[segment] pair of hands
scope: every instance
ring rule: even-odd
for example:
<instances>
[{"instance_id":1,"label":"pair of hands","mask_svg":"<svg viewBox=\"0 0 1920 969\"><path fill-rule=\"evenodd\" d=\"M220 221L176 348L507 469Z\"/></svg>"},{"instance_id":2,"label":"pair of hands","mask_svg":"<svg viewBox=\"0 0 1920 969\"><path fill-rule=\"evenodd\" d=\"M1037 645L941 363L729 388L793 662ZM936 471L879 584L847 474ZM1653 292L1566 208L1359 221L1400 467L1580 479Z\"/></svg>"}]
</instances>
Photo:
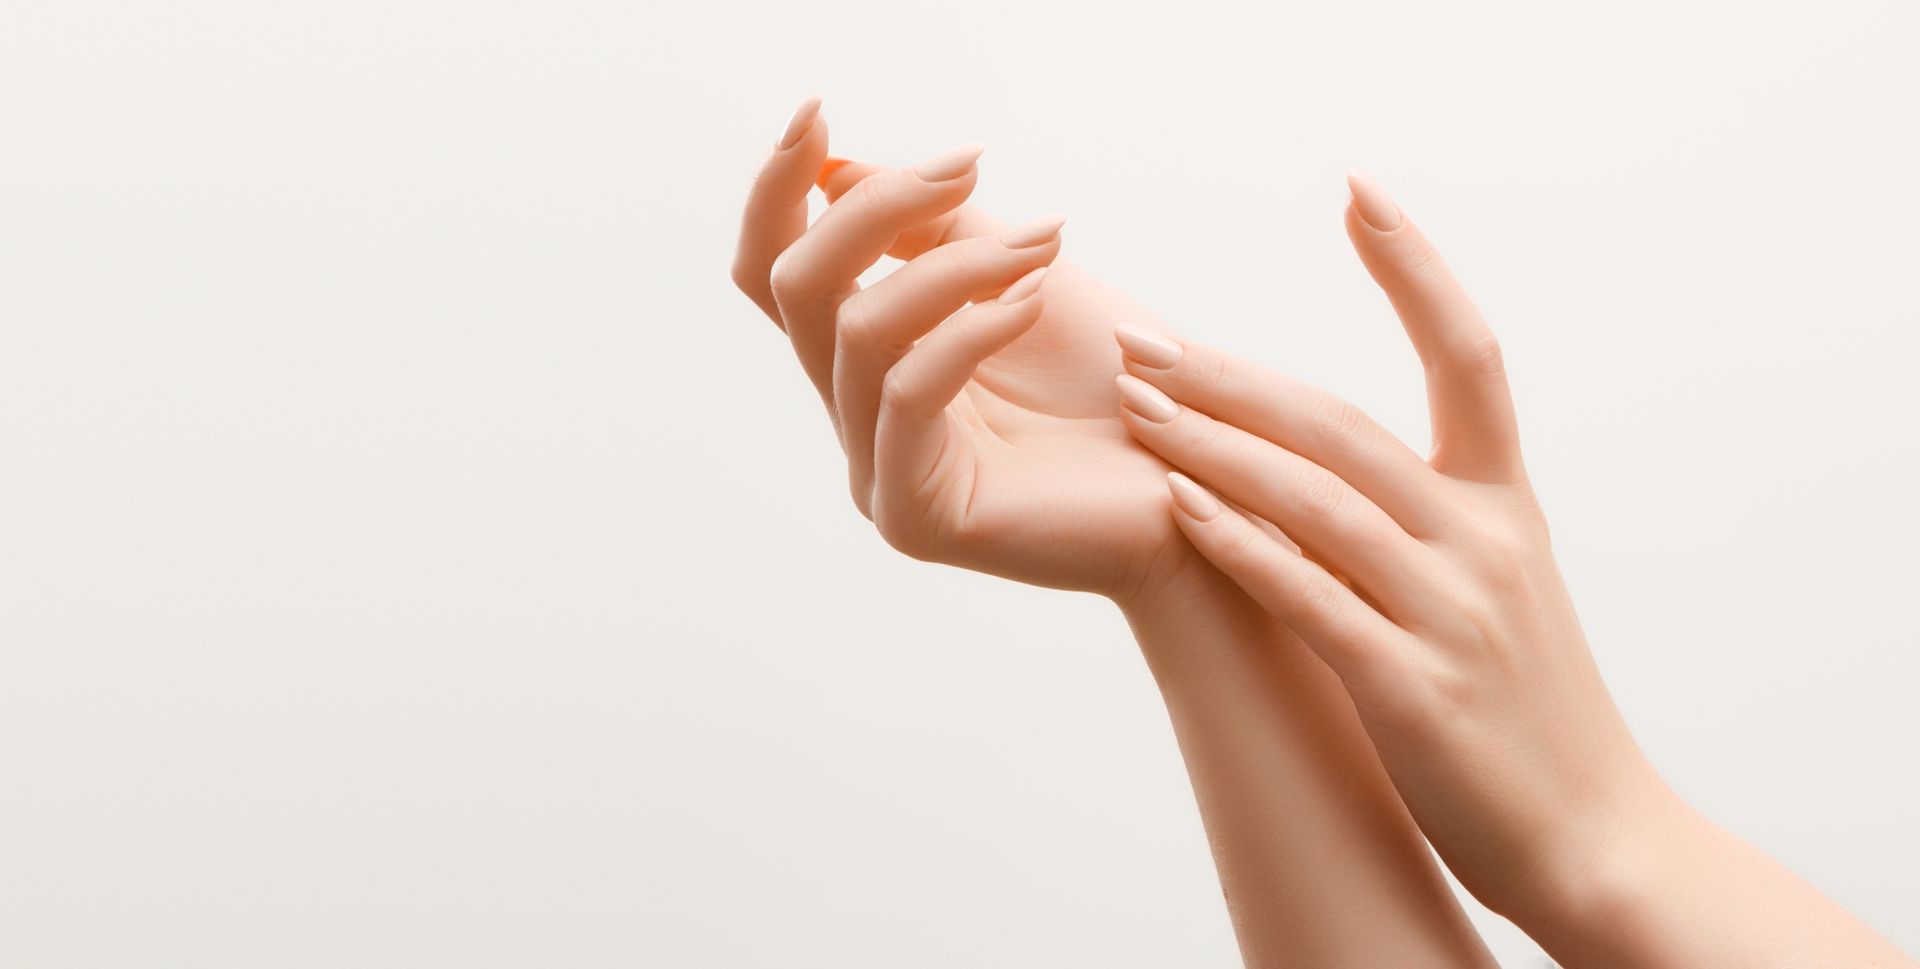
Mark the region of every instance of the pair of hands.
<instances>
[{"instance_id":1,"label":"pair of hands","mask_svg":"<svg viewBox=\"0 0 1920 969\"><path fill-rule=\"evenodd\" d=\"M1313 649L1342 680L1386 768L1416 820L1464 885L1493 908L1515 916L1567 893L1630 814L1668 798L1609 701L1550 553L1544 520L1526 480L1498 344L1469 299L1420 232L1376 186L1355 175L1346 227L1363 262L1393 303L1426 368L1436 447L1425 460L1340 398L1186 340L1117 290L1059 259L1061 218L1046 218L1012 229L966 202L978 180L978 147L960 148L907 170L828 158L828 130L815 98L798 110L751 189L732 277L786 333L826 404L847 455L854 501L890 544L909 554L1041 585L1098 592L1143 609L1199 572L1218 569ZM857 279L886 255L906 264L866 290ZM831 203L810 227L806 198L817 181Z\"/></svg>"}]
</instances>

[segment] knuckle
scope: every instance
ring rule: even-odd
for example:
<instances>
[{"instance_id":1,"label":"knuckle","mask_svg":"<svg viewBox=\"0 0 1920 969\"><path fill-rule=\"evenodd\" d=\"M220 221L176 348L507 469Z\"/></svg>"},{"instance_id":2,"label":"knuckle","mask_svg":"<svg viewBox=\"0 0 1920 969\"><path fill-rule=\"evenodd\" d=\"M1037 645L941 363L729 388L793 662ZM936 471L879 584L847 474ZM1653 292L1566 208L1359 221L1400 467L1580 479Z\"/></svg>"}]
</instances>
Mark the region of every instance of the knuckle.
<instances>
[{"instance_id":1,"label":"knuckle","mask_svg":"<svg viewBox=\"0 0 1920 969\"><path fill-rule=\"evenodd\" d=\"M792 254L794 250L790 249L774 261L768 276L768 283L776 298L784 297L796 292L804 281L804 275L798 260Z\"/></svg>"},{"instance_id":2,"label":"knuckle","mask_svg":"<svg viewBox=\"0 0 1920 969\"><path fill-rule=\"evenodd\" d=\"M1220 422L1198 416L1189 411L1183 413L1177 421L1186 425L1184 436L1186 441L1186 445L1193 453L1205 455L1215 453L1221 444L1225 433L1224 426Z\"/></svg>"},{"instance_id":3,"label":"knuckle","mask_svg":"<svg viewBox=\"0 0 1920 969\"><path fill-rule=\"evenodd\" d=\"M1345 400L1331 394L1316 394L1310 407L1310 423L1315 435L1324 443L1335 443L1355 437L1366 423L1366 418L1358 407Z\"/></svg>"},{"instance_id":4,"label":"knuckle","mask_svg":"<svg viewBox=\"0 0 1920 969\"><path fill-rule=\"evenodd\" d=\"M1535 578L1537 539L1525 527L1496 525L1479 528L1471 540L1470 558L1473 574L1498 596L1510 601L1530 596ZM1477 612L1490 617L1496 612L1493 603L1479 603ZM1476 612L1475 607L1470 603L1468 612Z\"/></svg>"},{"instance_id":5,"label":"knuckle","mask_svg":"<svg viewBox=\"0 0 1920 969\"><path fill-rule=\"evenodd\" d=\"M1425 701L1434 709L1445 715L1475 706L1477 680L1465 670L1452 663L1434 662L1426 672L1424 679L1426 687L1423 691Z\"/></svg>"},{"instance_id":6,"label":"knuckle","mask_svg":"<svg viewBox=\"0 0 1920 969\"><path fill-rule=\"evenodd\" d=\"M1431 724L1449 722L1460 712L1447 704L1446 690L1424 669L1417 676L1395 676L1391 685L1380 691L1386 695L1383 702L1376 702L1371 710L1372 719L1391 729L1410 731L1429 729Z\"/></svg>"},{"instance_id":7,"label":"knuckle","mask_svg":"<svg viewBox=\"0 0 1920 969\"><path fill-rule=\"evenodd\" d=\"M1295 490L1301 510L1309 515L1322 518L1330 518L1339 514L1345 506L1347 489L1342 481L1330 473L1318 468L1308 468L1299 474Z\"/></svg>"},{"instance_id":8,"label":"knuckle","mask_svg":"<svg viewBox=\"0 0 1920 969\"><path fill-rule=\"evenodd\" d=\"M881 381L881 406L883 413L897 410L910 400L911 386L910 365L902 362L889 370Z\"/></svg>"},{"instance_id":9,"label":"knuckle","mask_svg":"<svg viewBox=\"0 0 1920 969\"><path fill-rule=\"evenodd\" d=\"M1472 332L1462 337L1454 352L1457 364L1473 373L1485 375L1497 375L1505 373L1504 350L1490 328L1480 322Z\"/></svg>"},{"instance_id":10,"label":"knuckle","mask_svg":"<svg viewBox=\"0 0 1920 969\"><path fill-rule=\"evenodd\" d=\"M1455 597L1458 618L1476 646L1482 647L1495 641L1501 615L1500 600L1508 594L1505 590L1492 590L1458 591Z\"/></svg>"},{"instance_id":11,"label":"knuckle","mask_svg":"<svg viewBox=\"0 0 1920 969\"><path fill-rule=\"evenodd\" d=\"M837 342L842 345L863 343L868 340L875 327L874 315L871 309L871 299L867 295L868 291L863 290L841 303L835 315L835 332Z\"/></svg>"},{"instance_id":12,"label":"knuckle","mask_svg":"<svg viewBox=\"0 0 1920 969\"><path fill-rule=\"evenodd\" d=\"M1423 649L1411 655L1403 654L1391 664L1393 675L1380 683L1391 698L1379 711L1383 720L1402 729L1420 729L1437 722L1449 721L1474 704L1475 683L1464 666Z\"/></svg>"},{"instance_id":13,"label":"knuckle","mask_svg":"<svg viewBox=\"0 0 1920 969\"><path fill-rule=\"evenodd\" d=\"M1204 389L1218 389L1226 387L1232 378L1234 365L1231 357L1225 353L1207 352L1197 355L1189 374L1196 387Z\"/></svg>"},{"instance_id":14,"label":"knuckle","mask_svg":"<svg viewBox=\"0 0 1920 969\"><path fill-rule=\"evenodd\" d=\"M1339 603L1345 590L1338 581L1327 575L1319 574L1302 581L1298 591L1298 597L1302 610L1308 615L1315 617L1324 624L1333 624L1340 613ZM1329 632L1340 632L1336 628Z\"/></svg>"},{"instance_id":15,"label":"knuckle","mask_svg":"<svg viewBox=\"0 0 1920 969\"><path fill-rule=\"evenodd\" d=\"M1261 540L1261 536L1251 527L1227 528L1227 534L1222 535L1216 543L1216 552L1221 565L1236 571L1244 570L1253 564L1258 559L1258 547L1256 543Z\"/></svg>"},{"instance_id":16,"label":"knuckle","mask_svg":"<svg viewBox=\"0 0 1920 969\"><path fill-rule=\"evenodd\" d=\"M766 284L767 279L758 275L748 264L737 260L730 268L730 278L735 287L744 293L751 295L759 291L760 287Z\"/></svg>"}]
</instances>

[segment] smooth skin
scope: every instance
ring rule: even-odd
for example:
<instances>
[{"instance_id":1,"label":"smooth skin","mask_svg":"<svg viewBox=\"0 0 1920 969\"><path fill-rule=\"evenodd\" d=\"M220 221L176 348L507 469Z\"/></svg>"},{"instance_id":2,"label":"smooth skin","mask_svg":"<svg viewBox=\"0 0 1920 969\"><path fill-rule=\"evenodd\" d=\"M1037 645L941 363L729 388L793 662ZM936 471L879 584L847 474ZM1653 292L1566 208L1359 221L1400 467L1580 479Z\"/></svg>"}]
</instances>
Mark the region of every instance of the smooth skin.
<instances>
[{"instance_id":1,"label":"smooth skin","mask_svg":"<svg viewBox=\"0 0 1920 969\"><path fill-rule=\"evenodd\" d=\"M1050 216L1012 230L966 201L979 177L977 148L961 148L912 168L895 169L831 159L818 99L808 99L790 121L751 189L733 270L734 282L782 328L825 403L848 458L851 496L889 543L915 557L954 564L1038 585L1098 592L1120 603L1162 692L1201 810L1243 956L1249 966L1492 966L1492 960L1455 901L1415 824L1393 789L1338 679L1304 645L1195 551L1166 512L1165 463L1127 433L1113 384L1122 364L1111 334L1118 321L1159 334L1163 324L1124 294L1060 259L1059 218ZM906 263L865 290L857 278L887 255ZM810 227L807 199L817 180L832 202Z\"/></svg>"},{"instance_id":2,"label":"smooth skin","mask_svg":"<svg viewBox=\"0 0 1920 969\"><path fill-rule=\"evenodd\" d=\"M1117 379L1132 434L1182 472L1169 475L1172 519L1202 554L1305 642L1343 682L1394 784L1445 862L1475 896L1512 919L1568 967L1913 967L1912 961L1790 872L1689 809L1654 773L1607 694L1553 558L1544 517L1527 480L1500 349L1484 319L1424 236L1376 184L1355 174L1346 228L1362 261L1392 302L1425 367L1436 447L1424 460L1346 401L1212 349L1125 324L1116 331L1128 372Z\"/></svg>"},{"instance_id":3,"label":"smooth skin","mask_svg":"<svg viewBox=\"0 0 1920 969\"><path fill-rule=\"evenodd\" d=\"M1129 438L1113 405L1112 379L1119 366L1111 335L1115 319L1157 329L1159 322L1127 297L1069 265L1058 264L1060 217L1045 217L1013 230L965 202L977 183L979 147L964 146L913 168L888 169L827 158L827 125L810 99L799 116L810 117L791 146L774 152L753 184L734 268L734 281L787 332L800 362L825 401L847 455L852 499L890 544L913 557L958 565L1039 585L1128 597L1193 553L1161 510L1164 465ZM907 260L898 272L864 291L856 280L885 255ZM806 225L807 196L818 178L833 202L813 226ZM973 302L1010 292L1027 300Z\"/></svg>"}]
</instances>

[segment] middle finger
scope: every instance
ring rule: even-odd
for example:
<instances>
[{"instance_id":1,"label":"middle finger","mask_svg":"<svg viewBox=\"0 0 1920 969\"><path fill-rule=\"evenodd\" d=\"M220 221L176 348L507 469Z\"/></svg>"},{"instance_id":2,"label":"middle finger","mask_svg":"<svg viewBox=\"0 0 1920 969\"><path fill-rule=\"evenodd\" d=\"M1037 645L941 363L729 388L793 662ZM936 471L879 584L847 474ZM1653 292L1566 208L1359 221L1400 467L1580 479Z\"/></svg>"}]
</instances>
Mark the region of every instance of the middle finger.
<instances>
[{"instance_id":1,"label":"middle finger","mask_svg":"<svg viewBox=\"0 0 1920 969\"><path fill-rule=\"evenodd\" d=\"M775 261L771 275L772 292L801 364L831 408L834 323L839 304L858 289L858 277L880 259L902 231L963 204L977 181L976 161L983 148L971 144L949 151L912 169L887 171L865 179L828 208L810 229Z\"/></svg>"}]
</instances>

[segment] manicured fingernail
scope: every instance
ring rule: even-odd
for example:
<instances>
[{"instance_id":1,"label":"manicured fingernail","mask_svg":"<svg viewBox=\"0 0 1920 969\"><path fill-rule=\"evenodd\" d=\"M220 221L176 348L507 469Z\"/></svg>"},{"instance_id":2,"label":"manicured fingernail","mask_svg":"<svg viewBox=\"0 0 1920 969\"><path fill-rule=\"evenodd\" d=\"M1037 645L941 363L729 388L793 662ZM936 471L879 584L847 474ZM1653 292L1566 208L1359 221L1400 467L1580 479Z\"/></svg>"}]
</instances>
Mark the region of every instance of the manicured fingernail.
<instances>
[{"instance_id":1,"label":"manicured fingernail","mask_svg":"<svg viewBox=\"0 0 1920 969\"><path fill-rule=\"evenodd\" d=\"M997 300L1002 304L1013 304L1028 298L1038 292L1047 272L1047 267L1040 267L1025 275L1006 289Z\"/></svg>"},{"instance_id":2,"label":"manicured fingernail","mask_svg":"<svg viewBox=\"0 0 1920 969\"><path fill-rule=\"evenodd\" d=\"M784 133L777 146L777 150L786 151L797 145L811 127L816 119L823 100L822 95L816 94L810 96L799 105L791 116Z\"/></svg>"},{"instance_id":3,"label":"manicured fingernail","mask_svg":"<svg viewBox=\"0 0 1920 969\"><path fill-rule=\"evenodd\" d=\"M1402 224L1402 217L1399 207L1371 178L1358 171L1348 171L1347 178L1354 205L1361 217L1370 227L1383 232L1392 232Z\"/></svg>"},{"instance_id":4,"label":"manicured fingernail","mask_svg":"<svg viewBox=\"0 0 1920 969\"><path fill-rule=\"evenodd\" d=\"M949 180L965 174L973 168L975 163L985 149L982 145L971 144L958 147L926 161L916 167L915 172L923 180L934 182Z\"/></svg>"},{"instance_id":5,"label":"manicured fingernail","mask_svg":"<svg viewBox=\"0 0 1920 969\"><path fill-rule=\"evenodd\" d=\"M1141 326L1125 323L1116 326L1114 334L1124 353L1135 360L1155 369L1167 369L1177 364L1183 355L1183 348L1177 343L1163 335Z\"/></svg>"},{"instance_id":6,"label":"manicured fingernail","mask_svg":"<svg viewBox=\"0 0 1920 969\"><path fill-rule=\"evenodd\" d=\"M1178 415L1179 409L1177 404L1159 390L1137 378L1126 374L1119 374L1115 381L1125 406L1139 416L1156 423L1166 423Z\"/></svg>"},{"instance_id":7,"label":"manicured fingernail","mask_svg":"<svg viewBox=\"0 0 1920 969\"><path fill-rule=\"evenodd\" d=\"M1169 472L1167 478L1170 490L1175 501L1186 514L1201 522L1209 521L1222 510L1221 503L1206 490L1180 472Z\"/></svg>"},{"instance_id":8,"label":"manicured fingernail","mask_svg":"<svg viewBox=\"0 0 1920 969\"><path fill-rule=\"evenodd\" d=\"M1067 219L1065 215L1055 214L1042 217L1008 231L1000 237L1000 243L1008 248L1017 249L1039 245L1052 240L1057 236Z\"/></svg>"}]
</instances>

